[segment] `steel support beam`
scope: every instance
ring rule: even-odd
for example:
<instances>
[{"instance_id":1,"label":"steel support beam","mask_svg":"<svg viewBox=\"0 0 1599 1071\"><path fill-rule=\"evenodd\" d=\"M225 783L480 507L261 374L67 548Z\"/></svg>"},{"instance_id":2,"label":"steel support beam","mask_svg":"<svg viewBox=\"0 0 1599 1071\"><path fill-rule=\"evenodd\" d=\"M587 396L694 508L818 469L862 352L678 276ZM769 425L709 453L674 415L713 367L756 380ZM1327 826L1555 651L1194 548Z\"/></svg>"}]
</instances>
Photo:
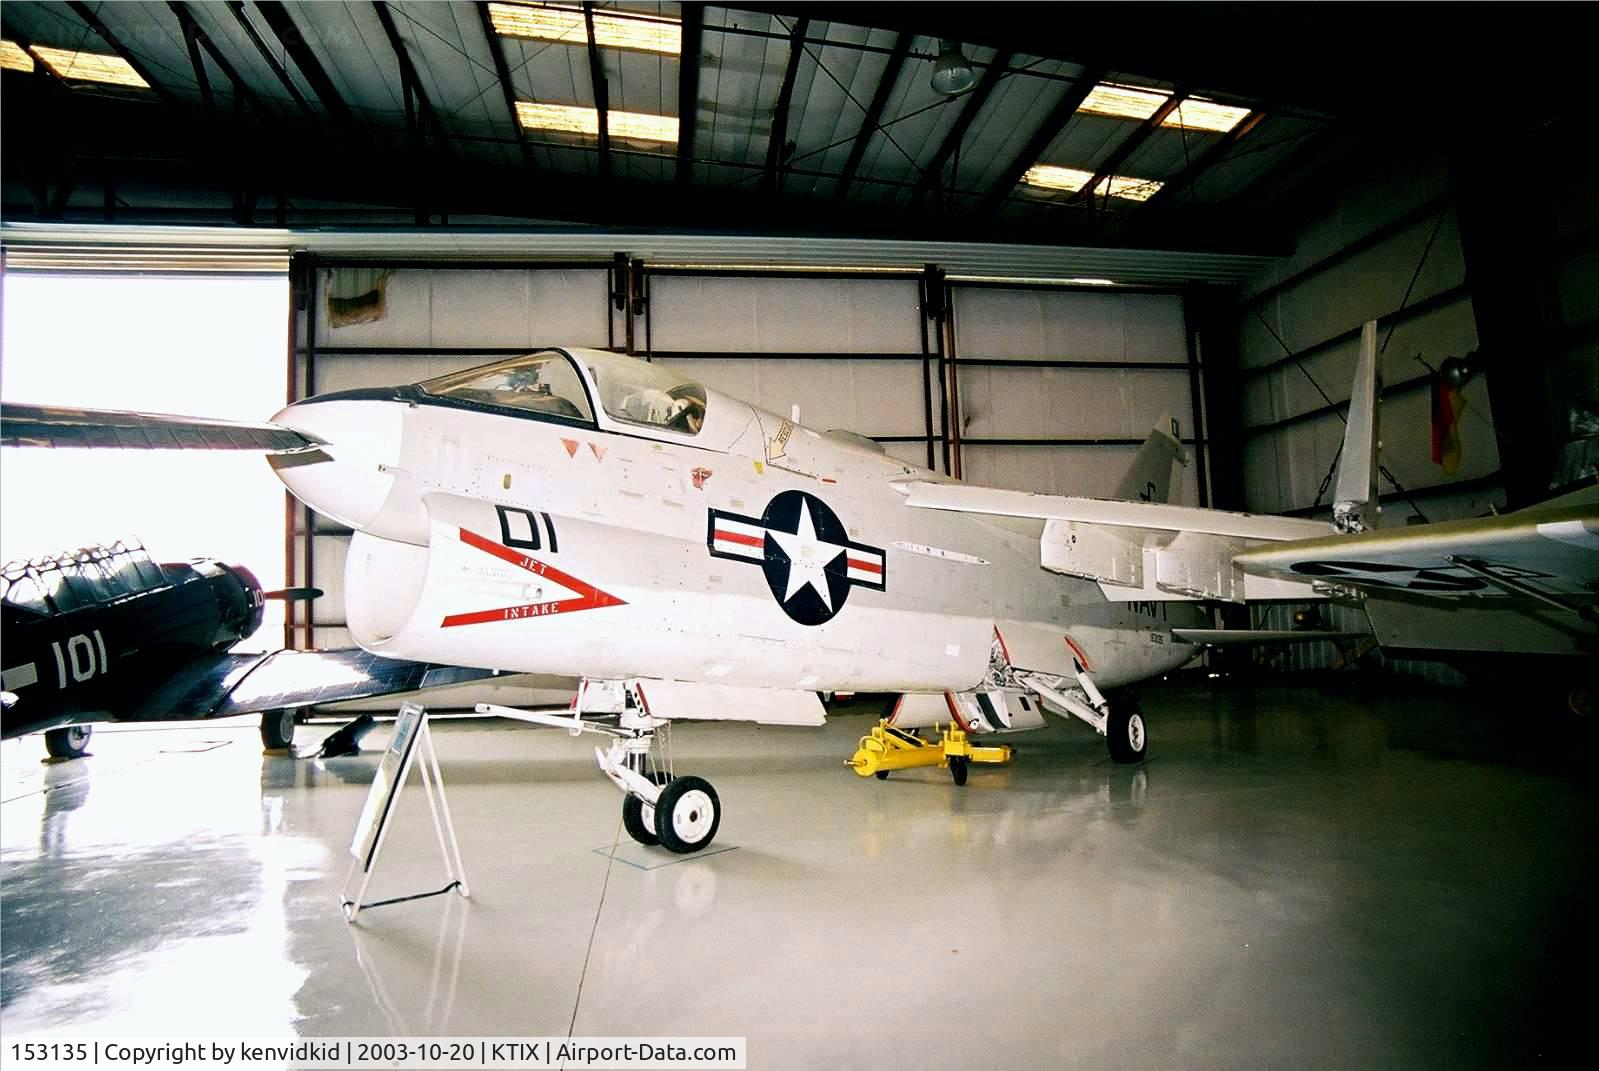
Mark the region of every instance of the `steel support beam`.
<instances>
[{"instance_id":1,"label":"steel support beam","mask_svg":"<svg viewBox=\"0 0 1599 1071\"><path fill-rule=\"evenodd\" d=\"M1191 187L1195 180L1222 160L1233 146L1263 121L1267 114L1261 110L1254 110L1197 157L1192 160L1176 175L1165 181L1160 189L1140 208L1140 215L1146 217L1157 209L1175 204L1178 193Z\"/></svg>"},{"instance_id":2,"label":"steel support beam","mask_svg":"<svg viewBox=\"0 0 1599 1071\"><path fill-rule=\"evenodd\" d=\"M679 56L678 116L679 122L675 180L681 184L690 183L693 177L693 157L699 107L700 63L703 35L703 5L690 2L681 6L681 44Z\"/></svg>"},{"instance_id":3,"label":"steel support beam","mask_svg":"<svg viewBox=\"0 0 1599 1071\"><path fill-rule=\"evenodd\" d=\"M1039 162L1043 154L1077 112L1083 102L1103 78L1105 73L1102 69L1087 69L1076 84L1070 87L1021 151L984 198L978 209L979 214L993 214L999 211L1009 195L1022 180L1028 169Z\"/></svg>"},{"instance_id":4,"label":"steel support beam","mask_svg":"<svg viewBox=\"0 0 1599 1071\"><path fill-rule=\"evenodd\" d=\"M178 18L193 72L205 106L209 109L214 109L215 102L201 52L199 29L186 8L175 0L168 5Z\"/></svg>"},{"instance_id":5,"label":"steel support beam","mask_svg":"<svg viewBox=\"0 0 1599 1071\"><path fill-rule=\"evenodd\" d=\"M306 117L314 120L319 118L286 69L266 42L247 15L242 0L231 0L226 5L256 48L258 53L299 107Z\"/></svg>"},{"instance_id":6,"label":"steel support beam","mask_svg":"<svg viewBox=\"0 0 1599 1071\"><path fill-rule=\"evenodd\" d=\"M1092 202L1095 188L1117 174L1118 170L1164 121L1188 96L1187 90L1179 87L1156 111L1136 126L1100 165L1090 180L1078 191L1068 199L1067 204L1082 201Z\"/></svg>"},{"instance_id":7,"label":"steel support beam","mask_svg":"<svg viewBox=\"0 0 1599 1071\"><path fill-rule=\"evenodd\" d=\"M212 60L228 79L233 89L235 102L246 101L253 106L259 106L259 100L251 88L243 80L237 70L194 19L186 4L179 0L170 0L169 5L179 20L184 32L186 41L192 36L199 47L209 54ZM191 62L195 63L198 77L202 70L191 53Z\"/></svg>"},{"instance_id":8,"label":"steel support beam","mask_svg":"<svg viewBox=\"0 0 1599 1071\"><path fill-rule=\"evenodd\" d=\"M327 73L282 3L271 0L257 0L256 6L272 31L306 79L332 118L341 122L349 122L352 117L347 105L342 99Z\"/></svg>"},{"instance_id":9,"label":"steel support beam","mask_svg":"<svg viewBox=\"0 0 1599 1071\"><path fill-rule=\"evenodd\" d=\"M1484 370L1509 507L1516 510L1547 496L1556 448L1555 423L1548 372L1551 355L1559 351L1558 293L1550 268L1556 228L1547 204L1536 197L1525 199L1512 210L1505 204L1506 188L1503 176L1485 176L1464 150L1451 163L1451 180L1465 270L1465 286L1469 290L1480 352L1485 355ZM1535 165L1539 162L1537 142L1523 158Z\"/></svg>"},{"instance_id":10,"label":"steel support beam","mask_svg":"<svg viewBox=\"0 0 1599 1071\"><path fill-rule=\"evenodd\" d=\"M786 150L789 113L800 61L804 53L804 39L809 27L809 19L801 16L795 23L790 35L790 50L782 83L774 111L769 137L765 165L761 183L762 191L773 192L778 188L779 170L790 155Z\"/></svg>"},{"instance_id":11,"label":"steel support beam","mask_svg":"<svg viewBox=\"0 0 1599 1071\"><path fill-rule=\"evenodd\" d=\"M437 112L422 86L419 75L398 32L387 3L382 0L374 0L373 7L398 62L403 84L414 98L417 110L431 128L440 148L446 151L450 150L450 141ZM409 100L407 106L408 113L412 110Z\"/></svg>"},{"instance_id":12,"label":"steel support beam","mask_svg":"<svg viewBox=\"0 0 1599 1071\"><path fill-rule=\"evenodd\" d=\"M1013 54L1009 52L1001 52L994 57L978 84L971 92L957 120L924 171L913 197L915 203L920 204L933 189L939 186L942 170L959 148L969 128L1005 74Z\"/></svg>"},{"instance_id":13,"label":"steel support beam","mask_svg":"<svg viewBox=\"0 0 1599 1071\"><path fill-rule=\"evenodd\" d=\"M499 36L493 26L486 0L481 0L475 6L477 10L511 123L516 133L524 165L530 169L536 168L536 162L516 107L516 99L509 68Z\"/></svg>"},{"instance_id":14,"label":"steel support beam","mask_svg":"<svg viewBox=\"0 0 1599 1071\"><path fill-rule=\"evenodd\" d=\"M887 61L852 147L844 168L835 185L834 198L841 199L846 197L872 138L877 132L889 98L897 82L914 36L911 32L902 32L898 36Z\"/></svg>"},{"instance_id":15,"label":"steel support beam","mask_svg":"<svg viewBox=\"0 0 1599 1071\"><path fill-rule=\"evenodd\" d=\"M583 7L587 36L587 50L591 76L593 96L597 113L599 168L601 179L609 181L614 171L611 156L608 117L609 110L608 85L601 56L595 38L592 2L584 2Z\"/></svg>"}]
</instances>

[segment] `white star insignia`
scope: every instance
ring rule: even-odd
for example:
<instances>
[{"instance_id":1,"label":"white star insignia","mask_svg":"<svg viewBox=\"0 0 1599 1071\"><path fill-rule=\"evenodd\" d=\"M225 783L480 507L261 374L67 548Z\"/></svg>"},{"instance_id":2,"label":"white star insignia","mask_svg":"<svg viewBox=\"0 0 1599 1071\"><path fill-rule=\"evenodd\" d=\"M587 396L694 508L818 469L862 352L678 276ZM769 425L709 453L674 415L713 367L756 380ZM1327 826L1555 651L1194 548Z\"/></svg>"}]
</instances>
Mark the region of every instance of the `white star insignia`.
<instances>
[{"instance_id":1,"label":"white star insignia","mask_svg":"<svg viewBox=\"0 0 1599 1071\"><path fill-rule=\"evenodd\" d=\"M807 584L816 592L830 613L833 609L825 567L846 550L845 546L824 541L817 537L808 502L802 504L797 534L767 529L790 561L786 593L783 599L785 605Z\"/></svg>"}]
</instances>

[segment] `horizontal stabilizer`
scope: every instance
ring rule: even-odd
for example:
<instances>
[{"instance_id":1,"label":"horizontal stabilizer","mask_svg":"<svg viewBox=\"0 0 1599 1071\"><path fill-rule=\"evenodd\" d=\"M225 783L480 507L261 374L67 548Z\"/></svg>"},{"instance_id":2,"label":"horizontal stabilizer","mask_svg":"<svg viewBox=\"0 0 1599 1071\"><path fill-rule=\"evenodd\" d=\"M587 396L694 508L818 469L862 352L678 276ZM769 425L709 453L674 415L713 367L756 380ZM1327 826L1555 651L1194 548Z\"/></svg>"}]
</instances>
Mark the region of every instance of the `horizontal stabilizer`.
<instances>
[{"instance_id":1,"label":"horizontal stabilizer","mask_svg":"<svg viewBox=\"0 0 1599 1071\"><path fill-rule=\"evenodd\" d=\"M0 405L0 446L59 448L235 450L283 454L311 451L324 444L320 439L275 424L222 421L175 415L17 404Z\"/></svg>"}]
</instances>

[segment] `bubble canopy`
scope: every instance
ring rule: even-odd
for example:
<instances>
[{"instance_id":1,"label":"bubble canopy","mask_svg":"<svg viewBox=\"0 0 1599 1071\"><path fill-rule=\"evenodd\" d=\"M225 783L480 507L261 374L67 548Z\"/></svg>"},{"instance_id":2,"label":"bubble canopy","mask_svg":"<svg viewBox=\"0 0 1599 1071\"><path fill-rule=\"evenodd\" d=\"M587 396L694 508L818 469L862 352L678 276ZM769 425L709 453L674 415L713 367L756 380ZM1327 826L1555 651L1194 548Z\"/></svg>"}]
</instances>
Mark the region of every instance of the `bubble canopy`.
<instances>
[{"instance_id":1,"label":"bubble canopy","mask_svg":"<svg viewBox=\"0 0 1599 1071\"><path fill-rule=\"evenodd\" d=\"M427 380L419 386L433 396L511 409L538 418L593 423L594 414L589 395L573 357L559 351L543 351ZM579 357L593 382L599 405L613 421L690 436L697 436L705 420L707 394L704 386L662 366L605 351L580 351Z\"/></svg>"}]
</instances>

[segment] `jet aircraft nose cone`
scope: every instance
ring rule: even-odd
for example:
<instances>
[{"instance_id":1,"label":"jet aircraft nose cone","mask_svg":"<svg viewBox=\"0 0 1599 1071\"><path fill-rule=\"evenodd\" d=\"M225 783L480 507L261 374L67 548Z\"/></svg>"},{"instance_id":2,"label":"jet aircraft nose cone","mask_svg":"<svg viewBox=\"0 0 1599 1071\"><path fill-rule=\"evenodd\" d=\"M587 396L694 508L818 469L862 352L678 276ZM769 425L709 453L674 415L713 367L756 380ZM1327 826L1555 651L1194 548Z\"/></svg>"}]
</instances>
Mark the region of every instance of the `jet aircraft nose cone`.
<instances>
[{"instance_id":1,"label":"jet aircraft nose cone","mask_svg":"<svg viewBox=\"0 0 1599 1071\"><path fill-rule=\"evenodd\" d=\"M380 513L392 489L403 437L404 404L391 400L342 398L335 396L322 396L291 404L274 416L273 422L319 438L326 445L311 453L274 455L269 460L278 476L296 497L324 515L358 530L365 527Z\"/></svg>"}]
</instances>

